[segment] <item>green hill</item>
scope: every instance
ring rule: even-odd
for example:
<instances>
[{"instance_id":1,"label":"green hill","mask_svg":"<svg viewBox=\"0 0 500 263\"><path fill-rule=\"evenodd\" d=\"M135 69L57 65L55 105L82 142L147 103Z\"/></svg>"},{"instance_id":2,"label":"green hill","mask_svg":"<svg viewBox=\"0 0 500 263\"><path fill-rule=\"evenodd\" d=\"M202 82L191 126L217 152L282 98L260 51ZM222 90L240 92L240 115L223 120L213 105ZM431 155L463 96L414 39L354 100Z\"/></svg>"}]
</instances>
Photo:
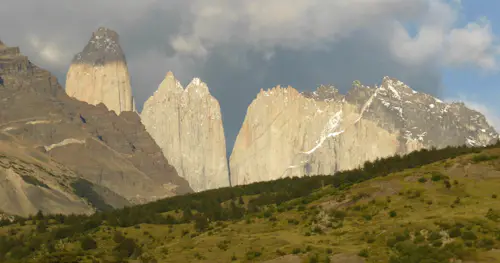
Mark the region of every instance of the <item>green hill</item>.
<instances>
[{"instance_id":1,"label":"green hill","mask_svg":"<svg viewBox=\"0 0 500 263\"><path fill-rule=\"evenodd\" d=\"M348 263L371 262L409 263L426 262L500 262L500 196L500 144L485 148L471 148L463 147L418 151L405 156L397 156L365 164L362 169L341 172L334 175L283 179L174 197L139 206L99 213L89 216L36 215L27 219L16 218L14 222L2 220L0 230L0 262L249 262L343 262Z\"/></svg>"}]
</instances>

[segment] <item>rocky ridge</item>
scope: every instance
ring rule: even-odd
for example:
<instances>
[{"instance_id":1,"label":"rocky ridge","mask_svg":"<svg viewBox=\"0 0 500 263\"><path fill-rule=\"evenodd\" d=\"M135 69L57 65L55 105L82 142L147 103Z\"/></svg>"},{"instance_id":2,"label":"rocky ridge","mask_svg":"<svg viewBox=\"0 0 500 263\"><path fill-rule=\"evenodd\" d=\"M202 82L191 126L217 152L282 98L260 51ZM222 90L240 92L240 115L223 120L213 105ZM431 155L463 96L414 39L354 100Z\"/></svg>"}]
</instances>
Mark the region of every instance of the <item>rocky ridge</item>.
<instances>
[{"instance_id":1,"label":"rocky ridge","mask_svg":"<svg viewBox=\"0 0 500 263\"><path fill-rule=\"evenodd\" d=\"M124 53L119 43L119 35L114 31L101 26L92 36L87 44L81 52L75 55L67 74L66 85L66 91L68 95L82 101L95 105L102 103L110 110L114 111L119 114L124 111L135 111L135 102L132 96L130 78Z\"/></svg>"},{"instance_id":2,"label":"rocky ridge","mask_svg":"<svg viewBox=\"0 0 500 263\"><path fill-rule=\"evenodd\" d=\"M7 210L15 214L31 213L37 209L41 209L45 212L65 212L88 211L95 209L96 204L88 201L87 193L96 198L98 202L113 207L142 203L192 191L186 181L177 175L175 168L168 164L160 149L145 129L136 113L132 112L123 112L118 116L101 103L95 106L68 97L53 75L30 62L27 57L22 55L17 47L2 47L0 51L0 76L5 82L0 88L0 142L4 145L12 144L11 148L24 149L16 159L27 161L30 167L35 166L28 175L43 183L35 186L24 183L23 174L10 168L11 164L4 165L0 170L0 184L3 189L11 188L15 182L18 193L10 194L6 189L0 200L0 210ZM49 180L42 168L48 171L55 169L50 167L56 162L60 171L52 174L65 174L59 179ZM75 199L75 183L83 181L84 195ZM17 210L8 203L19 203ZM31 156L35 156L38 161L35 165ZM74 185L68 188L54 185ZM10 158L11 150L4 153ZM38 199L45 200L43 204L38 203Z\"/></svg>"},{"instance_id":3,"label":"rocky ridge","mask_svg":"<svg viewBox=\"0 0 500 263\"><path fill-rule=\"evenodd\" d=\"M162 150L164 155L176 169L179 175L187 180L193 190L199 191L229 186L229 179L226 155L226 148L224 132L221 116L219 103L210 93L207 85L198 78L194 78L185 89L175 77L172 72L168 72L165 78L159 86L157 91L145 102L141 117L142 122L148 131L155 140Z\"/></svg>"},{"instance_id":4,"label":"rocky ridge","mask_svg":"<svg viewBox=\"0 0 500 263\"><path fill-rule=\"evenodd\" d=\"M335 87L321 86L316 91L301 93L291 87L278 86L267 91L262 90L248 108L246 117L236 140L230 159L231 181L233 185L237 185L270 180L288 176L297 176L321 174L331 174L337 171L355 168L367 161L396 154L404 154L418 149L435 147L439 148L451 145L481 146L496 142L498 134L487 122L484 116L478 112L467 108L463 103L445 103L429 95L415 91L400 81L385 76L380 87L365 86L358 82L353 83L353 88L345 95L340 94Z\"/></svg>"}]
</instances>

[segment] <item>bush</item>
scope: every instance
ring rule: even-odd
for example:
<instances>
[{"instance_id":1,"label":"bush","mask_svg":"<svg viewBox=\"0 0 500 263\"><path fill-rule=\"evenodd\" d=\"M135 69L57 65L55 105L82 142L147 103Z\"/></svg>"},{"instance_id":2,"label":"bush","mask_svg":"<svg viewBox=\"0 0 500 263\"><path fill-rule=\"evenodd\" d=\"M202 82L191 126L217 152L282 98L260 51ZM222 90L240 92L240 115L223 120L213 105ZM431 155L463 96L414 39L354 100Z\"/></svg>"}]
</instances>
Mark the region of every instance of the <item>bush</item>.
<instances>
[{"instance_id":1,"label":"bush","mask_svg":"<svg viewBox=\"0 0 500 263\"><path fill-rule=\"evenodd\" d=\"M389 212L389 216L392 217L396 217L397 215L396 211L393 210Z\"/></svg>"},{"instance_id":2,"label":"bush","mask_svg":"<svg viewBox=\"0 0 500 263\"><path fill-rule=\"evenodd\" d=\"M442 173L438 172L433 172L432 175L431 180L435 182L440 181L443 177L444 179L444 175Z\"/></svg>"},{"instance_id":3,"label":"bush","mask_svg":"<svg viewBox=\"0 0 500 263\"><path fill-rule=\"evenodd\" d=\"M491 250L493 247L495 243L494 240L487 238L483 238L479 240L478 240L476 244L476 245L478 248L482 248L487 250Z\"/></svg>"},{"instance_id":4,"label":"bush","mask_svg":"<svg viewBox=\"0 0 500 263\"><path fill-rule=\"evenodd\" d=\"M476 240L477 238L477 236L471 231L464 231L461 236L463 240Z\"/></svg>"},{"instance_id":5,"label":"bush","mask_svg":"<svg viewBox=\"0 0 500 263\"><path fill-rule=\"evenodd\" d=\"M449 231L449 236L452 238L460 237L462 234L461 229L457 227L454 228Z\"/></svg>"},{"instance_id":6,"label":"bush","mask_svg":"<svg viewBox=\"0 0 500 263\"><path fill-rule=\"evenodd\" d=\"M435 247L441 247L443 243L441 240L436 240L432 242L432 245Z\"/></svg>"},{"instance_id":7,"label":"bush","mask_svg":"<svg viewBox=\"0 0 500 263\"><path fill-rule=\"evenodd\" d=\"M418 180L418 182L423 183L427 182L427 179L426 178L422 176L422 178L421 176Z\"/></svg>"},{"instance_id":8,"label":"bush","mask_svg":"<svg viewBox=\"0 0 500 263\"><path fill-rule=\"evenodd\" d=\"M500 222L500 211L496 210L494 210L490 208L487 213L486 216L486 218L495 222Z\"/></svg>"},{"instance_id":9,"label":"bush","mask_svg":"<svg viewBox=\"0 0 500 263\"><path fill-rule=\"evenodd\" d=\"M129 238L125 238L123 241L114 248L114 251L117 252L120 256L125 257L131 257L136 256L136 257L140 256L141 252L141 251L140 247L136 244L134 240Z\"/></svg>"},{"instance_id":10,"label":"bush","mask_svg":"<svg viewBox=\"0 0 500 263\"><path fill-rule=\"evenodd\" d=\"M476 154L478 155L473 156L472 161L474 163L478 163L493 160L498 159L498 156L494 155L480 154Z\"/></svg>"},{"instance_id":11,"label":"bush","mask_svg":"<svg viewBox=\"0 0 500 263\"><path fill-rule=\"evenodd\" d=\"M119 243L123 242L125 238L121 232L116 231L115 233L114 231L113 240L115 243Z\"/></svg>"},{"instance_id":12,"label":"bush","mask_svg":"<svg viewBox=\"0 0 500 263\"><path fill-rule=\"evenodd\" d=\"M247 261L248 260L252 260L257 258L261 256L261 252L257 251L248 251L246 254Z\"/></svg>"},{"instance_id":13,"label":"bush","mask_svg":"<svg viewBox=\"0 0 500 263\"><path fill-rule=\"evenodd\" d=\"M81 248L84 250L89 250L96 249L97 247L97 242L95 240L88 236L87 236L83 238L82 239L80 242Z\"/></svg>"},{"instance_id":14,"label":"bush","mask_svg":"<svg viewBox=\"0 0 500 263\"><path fill-rule=\"evenodd\" d=\"M368 249L361 249L363 250L359 251L358 256L366 258L368 258L369 254L369 253Z\"/></svg>"}]
</instances>

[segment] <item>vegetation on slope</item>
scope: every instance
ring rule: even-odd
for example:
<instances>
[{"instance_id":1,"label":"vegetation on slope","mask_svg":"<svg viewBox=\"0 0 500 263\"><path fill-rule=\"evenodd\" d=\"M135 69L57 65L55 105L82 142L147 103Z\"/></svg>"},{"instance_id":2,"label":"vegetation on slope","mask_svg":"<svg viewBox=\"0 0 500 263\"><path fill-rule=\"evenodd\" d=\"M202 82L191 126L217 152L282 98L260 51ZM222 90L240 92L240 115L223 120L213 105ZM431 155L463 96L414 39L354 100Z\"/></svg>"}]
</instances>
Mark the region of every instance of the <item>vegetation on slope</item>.
<instances>
[{"instance_id":1,"label":"vegetation on slope","mask_svg":"<svg viewBox=\"0 0 500 263\"><path fill-rule=\"evenodd\" d=\"M486 148L451 147L439 150L423 150L404 156L398 156L366 163L363 168L338 173L333 176L319 176L283 179L174 197L139 206L97 213L91 216L36 215L27 219L18 218L13 222L3 221L0 230L0 261L5 262L248 262L272 260L279 257L287 257L285 262L448 262L459 259L477 262L487 259L500 260L494 249L500 245L500 201L497 197L500 181L500 144Z\"/></svg>"}]
</instances>

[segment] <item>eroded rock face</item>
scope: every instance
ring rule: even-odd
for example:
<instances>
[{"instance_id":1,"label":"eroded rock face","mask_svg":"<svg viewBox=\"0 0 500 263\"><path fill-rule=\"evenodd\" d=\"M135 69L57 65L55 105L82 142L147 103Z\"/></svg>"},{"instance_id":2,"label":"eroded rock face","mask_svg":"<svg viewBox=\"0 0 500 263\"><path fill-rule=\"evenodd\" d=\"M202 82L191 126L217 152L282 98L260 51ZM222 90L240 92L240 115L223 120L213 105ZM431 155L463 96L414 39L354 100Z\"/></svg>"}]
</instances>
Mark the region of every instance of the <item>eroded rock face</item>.
<instances>
[{"instance_id":1,"label":"eroded rock face","mask_svg":"<svg viewBox=\"0 0 500 263\"><path fill-rule=\"evenodd\" d=\"M15 48L0 48L0 75L4 80L4 86L0 88L0 140L10 143L15 143L19 147L39 157L43 166L54 162L59 164L69 171L64 174L73 174L72 179L63 178L65 185L72 184L71 180L84 179L91 183L90 188L100 196L101 201L113 207L147 202L174 195L192 192L186 180L178 176L174 168L167 162L160 149L144 128L136 112L122 112L118 117L114 111L109 111L102 103L94 106L69 97L50 73L34 65ZM71 202L56 201L47 204L53 208L43 208L49 211L58 211L62 209L73 212ZM0 180L14 182L20 179L10 172L5 175L0 172ZM33 176L48 185L44 176L34 171ZM21 213L40 207L28 205ZM36 202L35 197L25 196L27 201ZM4 201L0 195L0 211ZM49 190L40 189L44 192Z\"/></svg>"},{"instance_id":2,"label":"eroded rock face","mask_svg":"<svg viewBox=\"0 0 500 263\"><path fill-rule=\"evenodd\" d=\"M380 87L368 87L356 82L346 96L342 95L333 87L321 86L316 92L300 93L291 87L283 88L279 86L267 91L261 91L249 107L242 127L237 137L230 159L231 181L233 185L245 184L276 179L288 176L298 176L324 174L332 174L337 171L350 169L358 167L366 161L398 154L403 154L423 148L438 147L467 144L471 146L485 145L496 142L498 134L486 121L484 116L460 103L447 104L429 95L417 92L413 90L400 81L386 77Z\"/></svg>"},{"instance_id":3,"label":"eroded rock face","mask_svg":"<svg viewBox=\"0 0 500 263\"><path fill-rule=\"evenodd\" d=\"M199 191L229 186L229 182L224 131L222 123L219 103L210 93L206 84L196 78L184 89L171 72L169 72L155 93L145 102L141 117L143 123L148 131L163 151L164 155L175 168L180 176L184 177L195 191Z\"/></svg>"},{"instance_id":4,"label":"eroded rock face","mask_svg":"<svg viewBox=\"0 0 500 263\"><path fill-rule=\"evenodd\" d=\"M119 44L119 37L116 32L102 27L93 33L91 38L83 50L74 57L67 74L66 85L66 91L68 95L82 101L95 105L102 103L110 110L119 114L124 111L135 111L135 104L133 100L129 74L125 57L123 52Z\"/></svg>"}]
</instances>

